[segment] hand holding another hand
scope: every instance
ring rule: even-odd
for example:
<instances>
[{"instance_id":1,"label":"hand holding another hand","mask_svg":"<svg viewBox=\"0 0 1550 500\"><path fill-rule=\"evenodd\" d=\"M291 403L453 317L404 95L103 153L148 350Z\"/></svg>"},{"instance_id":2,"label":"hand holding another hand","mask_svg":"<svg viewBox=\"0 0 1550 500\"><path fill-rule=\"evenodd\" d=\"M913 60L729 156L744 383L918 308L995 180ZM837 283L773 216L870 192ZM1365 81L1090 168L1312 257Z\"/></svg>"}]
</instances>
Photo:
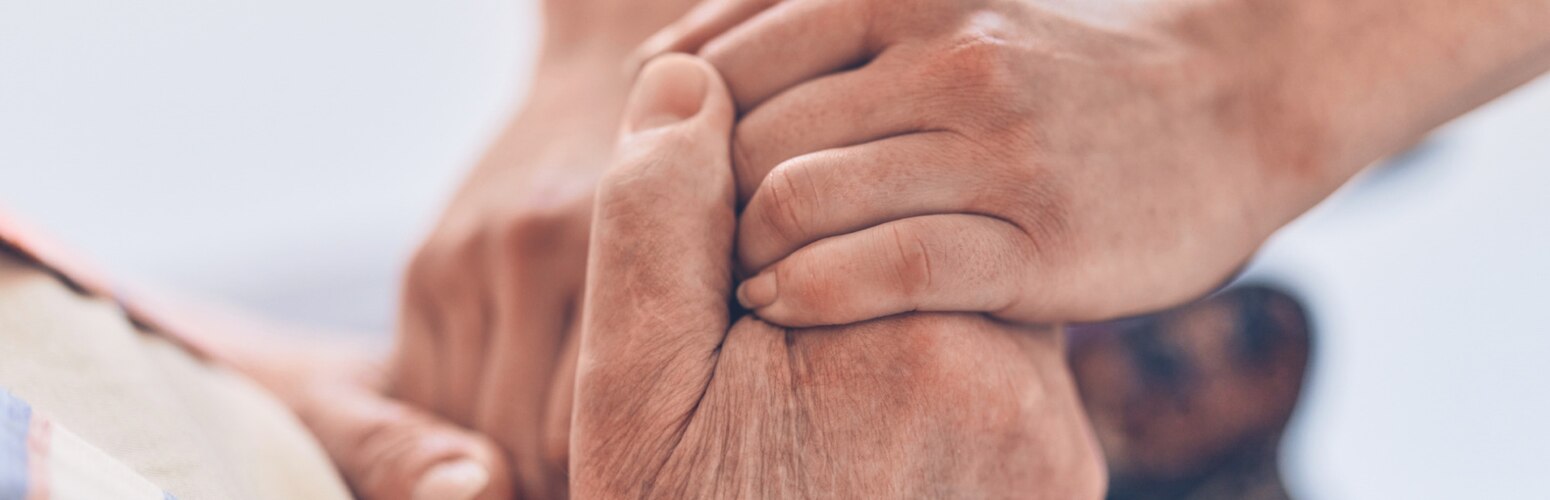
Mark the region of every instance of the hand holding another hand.
<instances>
[{"instance_id":1,"label":"hand holding another hand","mask_svg":"<svg viewBox=\"0 0 1550 500\"><path fill-rule=\"evenodd\" d=\"M735 191L727 141L732 127L732 101L712 68L687 56L665 56L647 65L627 106L620 157L601 182L593 227L571 439L570 476L572 493L583 498L841 497L1098 498L1103 490L1103 468L1066 367L1057 330L1012 327L977 315L917 314L834 328L788 331L749 317L733 322L726 299L731 291Z\"/></svg>"},{"instance_id":2,"label":"hand holding another hand","mask_svg":"<svg viewBox=\"0 0 1550 500\"><path fill-rule=\"evenodd\" d=\"M1316 173L1319 154L1311 134L1281 134L1306 120L1277 110L1265 88L1224 43L1227 35L1188 7L1113 2L874 0L711 0L643 45L641 55L675 50L699 53L723 73L742 115L732 139L740 195L747 203L740 220L737 248L740 266L757 274L739 289L738 298L766 320L792 326L847 323L907 311L975 311L1018 322L1093 321L1162 308L1204 294L1229 277L1270 233L1336 185Z\"/></svg>"}]
</instances>

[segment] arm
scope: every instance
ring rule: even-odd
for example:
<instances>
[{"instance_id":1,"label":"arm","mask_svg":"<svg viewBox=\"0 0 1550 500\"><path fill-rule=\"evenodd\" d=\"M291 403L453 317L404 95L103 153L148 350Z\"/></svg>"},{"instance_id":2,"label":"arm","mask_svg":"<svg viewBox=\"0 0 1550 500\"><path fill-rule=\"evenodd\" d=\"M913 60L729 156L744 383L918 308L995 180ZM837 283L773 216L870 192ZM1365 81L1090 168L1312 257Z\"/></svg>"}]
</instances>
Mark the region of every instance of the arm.
<instances>
[{"instance_id":1,"label":"arm","mask_svg":"<svg viewBox=\"0 0 1550 500\"><path fill-rule=\"evenodd\" d=\"M1200 13L1202 23L1241 26L1248 43L1240 44L1244 51L1230 57L1250 70L1249 86L1265 89L1267 130L1264 149L1276 158L1267 164L1283 168L1275 182L1307 188L1292 195L1282 222L1296 217L1367 165L1412 143L1431 130L1550 69L1550 2L1539 0L1427 1L1366 0L1360 1L1319 0L1287 3L1282 9L1267 7L1278 2L1249 1L1226 2L1213 13ZM1305 143L1273 139L1299 134L1309 138Z\"/></svg>"},{"instance_id":2,"label":"arm","mask_svg":"<svg viewBox=\"0 0 1550 500\"><path fill-rule=\"evenodd\" d=\"M1323 198L1365 165L1440 123L1544 71L1550 62L1550 2L1531 0L1464 2L1207 0L1163 2L1028 0L949 2L938 0L712 0L644 45L643 54L672 50L698 52L723 72L743 115L734 134L734 158L744 210L738 244L739 262L754 277L739 288L739 299L765 319L788 325L840 324L906 311L981 311L1021 323L1098 320L1164 308L1204 294L1231 276L1270 234Z\"/></svg>"}]
</instances>

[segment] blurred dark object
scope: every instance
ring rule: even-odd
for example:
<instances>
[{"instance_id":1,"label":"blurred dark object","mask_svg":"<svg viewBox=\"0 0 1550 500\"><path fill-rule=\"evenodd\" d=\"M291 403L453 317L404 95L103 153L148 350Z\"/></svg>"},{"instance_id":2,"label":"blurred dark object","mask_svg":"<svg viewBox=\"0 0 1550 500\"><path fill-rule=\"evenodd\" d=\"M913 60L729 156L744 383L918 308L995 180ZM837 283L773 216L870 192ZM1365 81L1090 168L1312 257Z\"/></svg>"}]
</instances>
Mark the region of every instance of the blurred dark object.
<instances>
[{"instance_id":1,"label":"blurred dark object","mask_svg":"<svg viewBox=\"0 0 1550 500\"><path fill-rule=\"evenodd\" d=\"M1236 286L1201 301L1153 315L1100 324L1075 326L1071 330L1071 361L1084 402L1109 464L1111 500L1261 500L1289 498L1279 473L1278 458L1281 437L1299 398L1308 364L1312 338L1309 316L1299 301L1288 293L1267 285Z\"/></svg>"}]
</instances>

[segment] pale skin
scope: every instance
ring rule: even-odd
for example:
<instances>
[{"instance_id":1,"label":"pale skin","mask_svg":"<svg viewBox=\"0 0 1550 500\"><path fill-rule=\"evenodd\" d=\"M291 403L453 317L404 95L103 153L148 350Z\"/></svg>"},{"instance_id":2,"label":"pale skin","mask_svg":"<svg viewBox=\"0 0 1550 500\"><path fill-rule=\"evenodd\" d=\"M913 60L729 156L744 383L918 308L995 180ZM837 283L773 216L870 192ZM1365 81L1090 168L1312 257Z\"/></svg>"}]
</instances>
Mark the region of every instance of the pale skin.
<instances>
[{"instance_id":1,"label":"pale skin","mask_svg":"<svg viewBox=\"0 0 1550 500\"><path fill-rule=\"evenodd\" d=\"M1095 495L1102 487L1102 467L1070 385L1055 332L1048 329L1024 331L965 316L893 321L830 332L811 332L816 340L788 346L782 343L737 350L747 362L717 363L701 368L719 374L719 380L753 379L748 369L770 365L767 361L811 359L795 370L810 370L813 376L850 379L849 373L890 372L839 353L918 362L926 379L909 385L888 384L813 390L811 398L775 414L720 415L725 424L741 426L750 419L771 424L765 449L749 453L833 453L837 450L868 451L876 464L877 474L864 481L829 480L834 491L885 491L889 488L904 488L904 479L919 479L918 472L932 465L937 488L950 487L956 478L960 494L1010 492L1006 488L1030 485L1013 481L985 481L985 476L999 471L1024 481L1036 480L1065 486L1048 489L1053 494ZM588 237L584 232L593 218L591 189L576 189L547 197L549 201L509 207L516 218L487 217L474 238L446 240L449 258L436 257L434 236L411 269L411 286L427 275L415 274L433 262L467 267L460 280L421 283L429 289L467 298L481 290L510 290L486 299L522 314L538 315L545 327L487 332L482 325L446 321L457 309L439 308L442 330L407 330L418 326L406 323L395 375L395 391L458 422L488 433L511 456L511 474L495 469L495 476L507 476L522 497L551 497L563 494L592 483L582 473L567 472L568 457L578 449L571 441L571 399L596 404L653 390L631 375L630 382L611 385L616 395L599 395L576 387L575 365L580 349L576 328L585 322L571 317L580 313L569 294L582 292L581 276L608 276L609 282L627 282L631 273L586 271ZM658 214L673 209L695 209L675 214L674 221L681 224L704 224L720 220L720 244L729 248L732 232L730 167L725 156L731 124L731 104L724 90L717 90L718 102L692 123L704 124L719 115L720 125L699 125L700 133L674 143L626 141L616 154L628 160L682 161L721 152L719 170L705 160L685 164L686 172L716 174L725 180L726 208L667 203L649 209ZM522 148L545 142L542 135L531 138L506 137L462 193L487 193L494 198L509 195L492 186L514 186L517 193L533 193L526 186L548 187L532 178L556 171L594 180L600 166L573 173L576 164L552 161L553 154L518 155ZM938 403L888 412L901 422L900 432L953 422L960 435L933 431L931 440L904 441L888 449L843 441L862 425L875 431L883 414L852 420L840 417L862 410L843 403L846 398L861 400L877 399L902 390L916 400ZM994 348L1002 360L986 362L985 380L964 377L983 385L989 380L1010 380L1026 390L1009 392L967 382L949 387L931 383L933 370L947 367L941 355L967 355ZM909 452L915 447L975 444L972 436L1005 438L1009 433L1025 436L1015 453L964 454L975 460L923 461L913 457L932 455ZM790 425L772 425L796 411L830 414L833 446L789 449L791 440L813 437L775 434ZM694 309L672 316L722 318L719 325L703 329L703 335L743 337L736 332L758 331L784 338L775 328L753 322L741 323L728 334L726 297L730 296L731 283L729 274L719 286L717 310ZM696 242L677 235L637 230L624 234L590 239L624 247L651 246L655 241ZM768 471L751 469L725 478L690 477L680 470L675 478L684 487L718 487L725 480L763 475ZM718 388L715 399L764 396L758 387L733 385ZM840 343L851 347L841 350L824 346L849 338L920 338L918 342L869 346L858 339ZM489 209L476 203L455 204L437 235L456 234L460 208ZM603 311L635 309L622 296L588 302L610 306L589 309L589 319ZM456 371L475 372L475 385L490 384L501 390L477 389L446 384L457 377ZM708 296L703 288L687 287L640 293L668 300L685 293ZM701 260L701 251L671 253L675 261L662 263L688 269ZM524 133L554 133L555 124L538 113ZM833 470L832 462L808 460L808 469L786 473L815 477L819 472ZM653 428L650 422L625 421L608 426L614 433ZM982 421L986 416L1012 415L1018 424L1010 427ZM517 169L505 177L482 177L488 165ZM979 411L967 411L969 402L942 397L948 393L962 396L975 395ZM622 46L618 57L607 64L608 74L617 74L625 50L634 45ZM641 356L640 363L683 363L682 359ZM716 194L696 184L678 187L684 193ZM949 345L937 337L952 338L951 345L985 344L977 348L932 349ZM476 288L467 296L447 292L455 286ZM612 454L610 460L650 460L641 456ZM705 382L679 383L684 392L705 386ZM476 302L464 318L481 320ZM929 484L914 484L896 492L921 491ZM719 264L724 272L730 269L729 249ZM1019 464L1046 472L1024 475ZM645 185L677 186L676 182L655 180ZM712 76L711 69L697 62L698 72ZM620 127L616 122L603 133L613 136ZM965 463L979 464L959 470L947 468ZM598 459L597 451L582 454L583 459ZM702 439L729 439L728 435L706 435ZM1024 405L1040 410L1020 415ZM573 230L577 221L583 233L576 238ZM410 289L407 300L416 300L416 290ZM686 447L676 452L685 455L696 448ZM487 413L504 414L499 419L483 416ZM588 155L596 150L560 154ZM969 480L970 473L982 475L978 481ZM691 409L683 406L677 411L689 415ZM566 83L556 82L554 88L569 88ZM652 263L637 259L635 265L646 266ZM657 83L657 87L671 90L674 86ZM715 246L712 240L695 246ZM486 272L492 268L513 271ZM408 320L416 311L406 310ZM592 415L584 409L576 415Z\"/></svg>"},{"instance_id":2,"label":"pale skin","mask_svg":"<svg viewBox=\"0 0 1550 500\"><path fill-rule=\"evenodd\" d=\"M632 47L692 6L692 0L638 2L566 1L544 2L544 38L535 77L524 106L470 174L409 266L390 386L394 396L493 438L510 457L510 469L491 472L511 478L522 498L563 497L568 489L565 469L576 342L595 184L613 156L619 121L631 77L618 69Z\"/></svg>"},{"instance_id":3,"label":"pale skin","mask_svg":"<svg viewBox=\"0 0 1550 500\"><path fill-rule=\"evenodd\" d=\"M1034 0L709 0L640 48L641 57L666 51L696 51L723 72L743 114L733 139L740 189L748 204L740 217L739 264L755 276L740 287L738 298L765 320L787 325L841 324L907 311L978 311L1016 322L1096 321L1173 306L1206 293L1232 275L1270 234L1326 196L1366 165L1411 143L1424 132L1550 68L1550 3L1543 0L1432 1L1366 0L1216 0L1161 2Z\"/></svg>"},{"instance_id":4,"label":"pale skin","mask_svg":"<svg viewBox=\"0 0 1550 500\"><path fill-rule=\"evenodd\" d=\"M654 60L642 73L625 116L621 155L600 183L594 219L570 443L570 487L579 498L764 498L833 497L1098 498L1104 488L1102 465L1074 392L1055 328L1016 328L975 315L913 315L831 329L790 331L747 317L733 318L726 301L731 292L735 197L727 143L732 124L732 102L710 66L685 55Z\"/></svg>"},{"instance_id":5,"label":"pale skin","mask_svg":"<svg viewBox=\"0 0 1550 500\"><path fill-rule=\"evenodd\" d=\"M594 194L614 146L630 75L619 71L630 49L688 8L688 2L547 2L544 54L528 105L481 163L411 265L389 391L413 407L381 399L377 387L331 370L310 371L320 382L294 385L342 388L372 404L332 409L321 401L349 400L320 389L296 398L360 495L404 499L435 466L469 461L488 475L459 498L547 497L580 492L641 493L640 488L754 488L723 483L764 477L766 464L728 463L738 473L685 480L684 456L736 442L794 456L809 450L779 448L797 435L745 436L713 432L718 426L762 429L742 401L790 391L792 359L818 373L866 374L880 358L960 374L962 387L924 376L877 380L888 389L841 387L814 397L882 401L899 390L922 401L971 393L985 409L1010 404L980 390L984 383L1062 385L1064 372L1052 334L961 315L911 316L829 330L785 332L771 325L846 324L904 311L965 311L1025 324L1097 319L1165 307L1199 295L1227 277L1274 230L1318 201L1362 167L1442 122L1542 72L1550 61L1550 1L1253 1L1115 2L864 0L712 1L642 47L640 54L694 50L724 74L738 125L728 136L739 216L707 204L683 225L723 219L730 261L754 278L736 295L762 319L731 322L724 309L710 307L710 291L731 295L731 271L696 269L716 262L661 262L657 270L608 263L596 253L650 235L593 228ZM694 285L661 289L701 295L678 324L581 305L583 295L617 304L637 288L596 276L599 271L647 279L663 269L703 278ZM640 331L684 333L670 348L714 351L710 338L725 338L718 359L647 356L623 360L595 338L644 338ZM907 463L907 450L944 444L903 440L875 456L898 458L862 480L826 484L908 496L903 482L931 464ZM890 435L915 436L919 427L972 419L962 403L903 410ZM674 380L637 386L596 383L614 377L640 384L643 376L597 368L596 358L669 370ZM865 440L838 410L792 404L782 410L830 412L818 434ZM938 466L942 483L994 488L1019 477L967 481L981 471ZM402 429L399 443L373 455L353 440L376 428ZM593 446L599 433L626 432L643 446L623 455ZM595 409L642 404L661 410L626 422ZM1071 492L1088 493L1102 469L1080 468ZM690 256L719 243L686 237L670 241ZM650 446L673 424L684 427L679 447ZM1036 454L978 455L963 449L966 459L1049 460ZM1071 430L1071 411L1051 413L1044 425ZM997 428L962 426L966 444ZM594 463L625 465L616 476L595 473ZM1043 449L1081 457L1086 444ZM1063 389L1038 402L1062 409ZM645 145L624 155L673 154ZM704 396L697 410L677 398ZM777 337L796 339L788 345L759 343ZM578 378L576 359L592 359ZM1084 467L1082 457L1056 465Z\"/></svg>"}]
</instances>

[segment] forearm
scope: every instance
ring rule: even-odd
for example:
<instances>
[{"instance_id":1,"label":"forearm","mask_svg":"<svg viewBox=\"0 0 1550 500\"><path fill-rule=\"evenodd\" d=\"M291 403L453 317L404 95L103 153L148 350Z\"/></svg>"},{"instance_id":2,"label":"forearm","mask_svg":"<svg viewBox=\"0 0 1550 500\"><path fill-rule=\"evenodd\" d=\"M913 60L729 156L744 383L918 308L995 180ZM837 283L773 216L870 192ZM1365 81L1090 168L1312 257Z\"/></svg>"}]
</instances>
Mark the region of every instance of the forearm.
<instances>
[{"instance_id":1,"label":"forearm","mask_svg":"<svg viewBox=\"0 0 1550 500\"><path fill-rule=\"evenodd\" d=\"M1305 209L1368 164L1411 143L1431 129L1527 81L1550 67L1550 0L1319 0L1288 2L1261 0L1228 0L1239 4L1238 15L1252 16L1244 27L1253 32L1238 61L1253 72L1249 78L1262 93L1264 107L1259 109L1266 122L1262 151L1276 157L1265 164L1283 168L1273 180L1286 180L1286 175L1311 181L1294 205Z\"/></svg>"}]
</instances>

